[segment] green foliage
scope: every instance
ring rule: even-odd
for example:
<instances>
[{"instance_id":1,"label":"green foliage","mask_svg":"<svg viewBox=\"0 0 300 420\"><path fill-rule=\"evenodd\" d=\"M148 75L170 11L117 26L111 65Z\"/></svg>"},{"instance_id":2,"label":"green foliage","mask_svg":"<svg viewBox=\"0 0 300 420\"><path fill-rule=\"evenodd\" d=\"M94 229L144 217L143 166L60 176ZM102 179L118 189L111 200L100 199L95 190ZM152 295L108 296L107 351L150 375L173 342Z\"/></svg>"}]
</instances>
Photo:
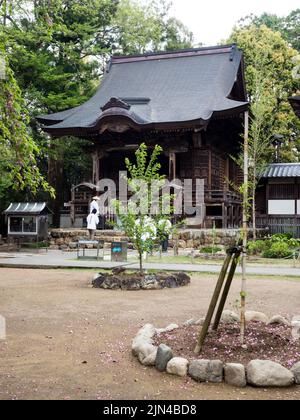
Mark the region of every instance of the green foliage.
<instances>
[{"instance_id":1,"label":"green foliage","mask_svg":"<svg viewBox=\"0 0 300 420\"><path fill-rule=\"evenodd\" d=\"M265 258L285 258L291 255L291 251L289 247L288 243L284 242L273 242L270 247L268 247L263 251L262 256Z\"/></svg>"},{"instance_id":2,"label":"green foliage","mask_svg":"<svg viewBox=\"0 0 300 420\"><path fill-rule=\"evenodd\" d=\"M261 240L253 241L249 242L248 247L248 251L250 255L261 255L265 258L281 258L292 257L293 253L299 248L300 244L298 240L292 238L290 234L276 234Z\"/></svg>"},{"instance_id":3,"label":"green foliage","mask_svg":"<svg viewBox=\"0 0 300 420\"><path fill-rule=\"evenodd\" d=\"M272 242L276 242L287 241L291 239L292 239L292 235L288 233L283 233L285 234L275 234L270 237L270 241Z\"/></svg>"},{"instance_id":4,"label":"green foliage","mask_svg":"<svg viewBox=\"0 0 300 420\"><path fill-rule=\"evenodd\" d=\"M53 1L38 0L24 2L12 1L10 9L6 11L12 24L7 24L4 30L7 37L7 46L10 50L10 61L21 88L26 92L26 99L31 105L32 114L44 112L55 112L79 105L90 97L94 91L102 70L99 60L103 55L111 52L113 37L110 26L112 17L116 10L118 1L112 0L91 0L87 2L76 0L59 0Z\"/></svg>"},{"instance_id":5,"label":"green foliage","mask_svg":"<svg viewBox=\"0 0 300 420\"><path fill-rule=\"evenodd\" d=\"M253 25L245 28L235 28L230 38L230 42L236 42L240 48L244 51L246 84L249 98L253 105L251 111L259 115L264 115L263 119L254 130L256 134L264 137L270 143L265 153L267 161L274 161L274 156L271 146L270 141L276 133L283 136L284 142L280 151L280 159L283 161L296 161L300 148L298 143L300 124L287 99L299 89L299 81L293 77L293 70L295 65L292 59L297 55L297 51L290 47L288 43L284 40L279 32L275 32L263 25L259 27Z\"/></svg>"},{"instance_id":6,"label":"green foliage","mask_svg":"<svg viewBox=\"0 0 300 420\"><path fill-rule=\"evenodd\" d=\"M23 106L26 110L27 117L23 120L30 129L30 135L43 153L36 161L39 172L52 174L51 182L57 178L57 201L54 207L59 208L62 203L63 193L69 191L71 186L86 178L91 168L91 160L85 152L87 149L84 140L65 138L52 142L41 130L35 119L37 115L57 112L80 105L90 98L96 90L109 56L114 53L139 53L152 50L187 47L191 46L192 35L180 22L170 17L168 2L150 1L145 5L133 0L91 0L87 1L77 0L0 0L0 17L2 24L0 28L0 38L9 54L9 63L14 73L17 83L23 93ZM63 183L58 175L63 171ZM3 177L2 182L10 182Z\"/></svg>"},{"instance_id":7,"label":"green foliage","mask_svg":"<svg viewBox=\"0 0 300 420\"><path fill-rule=\"evenodd\" d=\"M22 191L29 191L35 195L41 189L54 195L54 191L43 178L37 165L37 160L40 154L40 150L32 138L27 126L29 118L20 89L15 79L12 71L4 54L4 48L0 48L2 52L2 57L5 61L5 78L0 81L0 157L0 197L3 197L9 190Z\"/></svg>"},{"instance_id":8,"label":"green foliage","mask_svg":"<svg viewBox=\"0 0 300 420\"><path fill-rule=\"evenodd\" d=\"M244 51L246 85L250 101L250 120L248 146L248 165L249 179L247 185L240 186L240 192L244 193L247 189L248 202L244 204L249 219L251 211L254 236L256 236L256 189L262 174L267 165L275 160L275 152L273 141L278 134L282 137L283 143L279 150L278 156L280 160L286 162L298 160L300 149L299 135L300 129L300 124L287 99L296 91L299 84L293 74L295 65L293 60L297 53L283 38L279 32L274 32L265 25L257 26L253 24L245 27L235 28L230 38L230 42L235 42ZM243 171L244 165L244 151L241 143L241 151L239 156L234 159Z\"/></svg>"},{"instance_id":9,"label":"green foliage","mask_svg":"<svg viewBox=\"0 0 300 420\"><path fill-rule=\"evenodd\" d=\"M250 255L258 255L262 253L264 251L265 247L265 241L263 240L258 240L254 241L250 241L247 248Z\"/></svg>"},{"instance_id":10,"label":"green foliage","mask_svg":"<svg viewBox=\"0 0 300 420\"><path fill-rule=\"evenodd\" d=\"M264 13L259 16L251 15L241 19L239 23L243 27L248 27L252 25L259 27L263 24L274 31L279 31L283 37L292 47L296 49L300 52L300 41L299 37L300 29L300 9L296 9L288 15L284 17L280 17L274 14Z\"/></svg>"},{"instance_id":11,"label":"green foliage","mask_svg":"<svg viewBox=\"0 0 300 420\"><path fill-rule=\"evenodd\" d=\"M206 247L201 247L200 252L200 253L207 254L216 254L218 252L222 251L222 248L221 248L217 246L204 246Z\"/></svg>"},{"instance_id":12,"label":"green foliage","mask_svg":"<svg viewBox=\"0 0 300 420\"><path fill-rule=\"evenodd\" d=\"M296 239L292 238L292 235L288 234L276 234L272 236L266 241L272 244L275 243L287 243L287 244L289 247L291 249L299 247L299 241Z\"/></svg>"},{"instance_id":13,"label":"green foliage","mask_svg":"<svg viewBox=\"0 0 300 420\"><path fill-rule=\"evenodd\" d=\"M193 43L193 34L178 20L169 16L170 3L167 1L152 1L120 0L116 15L114 20L117 30L117 34L116 51L122 54L139 54L151 51L172 50L187 48L191 48Z\"/></svg>"},{"instance_id":14,"label":"green foliage","mask_svg":"<svg viewBox=\"0 0 300 420\"><path fill-rule=\"evenodd\" d=\"M161 146L156 145L150 157L148 156L147 147L143 142L135 153L136 159L136 163L131 163L128 158L125 161L127 170L129 174L127 180L129 186L134 195L135 200L127 202L125 207L120 201L115 200L114 205L122 228L133 244L134 248L138 251L140 263L140 269L142 272L142 257L144 252L149 252L153 249L155 242L159 242L166 233L166 229L168 229L167 233L170 233L172 227L168 227L169 221L166 215L166 208L169 204L169 210L171 211L170 203L171 199L170 195L164 194L158 198L158 202L154 203L153 197L151 195L151 186L154 183L161 187L165 181L165 177L159 174L160 169L160 165L157 160L162 150ZM157 205L155 214L153 214L153 204Z\"/></svg>"}]
</instances>

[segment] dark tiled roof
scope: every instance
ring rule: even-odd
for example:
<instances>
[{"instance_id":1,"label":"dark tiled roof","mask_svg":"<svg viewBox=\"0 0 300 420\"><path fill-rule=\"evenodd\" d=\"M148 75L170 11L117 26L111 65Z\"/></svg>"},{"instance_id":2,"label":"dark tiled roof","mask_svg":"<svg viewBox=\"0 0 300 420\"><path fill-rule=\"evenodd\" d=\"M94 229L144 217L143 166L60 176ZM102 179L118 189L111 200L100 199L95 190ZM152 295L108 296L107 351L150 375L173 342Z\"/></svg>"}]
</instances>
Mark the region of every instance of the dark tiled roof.
<instances>
[{"instance_id":1,"label":"dark tiled roof","mask_svg":"<svg viewBox=\"0 0 300 420\"><path fill-rule=\"evenodd\" d=\"M263 178L271 178L300 177L300 163L280 163L276 164L271 164L266 170L263 175Z\"/></svg>"},{"instance_id":2,"label":"dark tiled roof","mask_svg":"<svg viewBox=\"0 0 300 420\"><path fill-rule=\"evenodd\" d=\"M83 132L95 132L107 118L118 116L127 119L140 126L156 127L161 124L189 122L193 121L201 123L207 121L216 113L233 113L246 108L247 104L244 91L238 100L228 99L238 77L242 61L242 53L233 46L224 46L182 51L175 53L150 54L141 56L113 57L106 73L96 94L89 100L81 106L59 113L37 117L44 126L45 131L53 133L64 130L70 132L76 129Z\"/></svg>"},{"instance_id":3,"label":"dark tiled roof","mask_svg":"<svg viewBox=\"0 0 300 420\"><path fill-rule=\"evenodd\" d=\"M297 116L300 118L300 95L298 96L296 96L289 98L289 100Z\"/></svg>"},{"instance_id":4,"label":"dark tiled roof","mask_svg":"<svg viewBox=\"0 0 300 420\"><path fill-rule=\"evenodd\" d=\"M2 213L6 214L15 215L21 214L19 215L27 214L38 215L44 212L50 213L50 211L47 207L45 202L41 203L35 202L28 203L30 202L24 202L22 203L11 203L7 209Z\"/></svg>"}]
</instances>

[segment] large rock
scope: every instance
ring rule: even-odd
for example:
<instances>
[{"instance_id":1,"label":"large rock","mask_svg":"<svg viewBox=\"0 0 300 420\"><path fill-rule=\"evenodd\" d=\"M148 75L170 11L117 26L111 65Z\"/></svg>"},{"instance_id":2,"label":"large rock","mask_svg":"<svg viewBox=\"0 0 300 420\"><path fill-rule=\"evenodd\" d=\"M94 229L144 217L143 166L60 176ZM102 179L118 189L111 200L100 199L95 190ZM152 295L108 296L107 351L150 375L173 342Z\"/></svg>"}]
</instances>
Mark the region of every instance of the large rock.
<instances>
[{"instance_id":1,"label":"large rock","mask_svg":"<svg viewBox=\"0 0 300 420\"><path fill-rule=\"evenodd\" d=\"M300 385L300 362L296 363L292 368L291 371L293 374L295 379L295 383L298 385Z\"/></svg>"},{"instance_id":2,"label":"large rock","mask_svg":"<svg viewBox=\"0 0 300 420\"><path fill-rule=\"evenodd\" d=\"M286 326L290 327L291 325L290 321L282 316L280 315L276 315L272 317L268 323L268 325L274 325L274 324Z\"/></svg>"},{"instance_id":3,"label":"large rock","mask_svg":"<svg viewBox=\"0 0 300 420\"><path fill-rule=\"evenodd\" d=\"M187 359L180 357L174 357L169 361L167 365L167 369L166 369L169 374L171 374L183 377L187 375L189 361Z\"/></svg>"},{"instance_id":4,"label":"large rock","mask_svg":"<svg viewBox=\"0 0 300 420\"><path fill-rule=\"evenodd\" d=\"M237 387L245 387L246 385L246 373L244 365L235 363L226 363L224 367L224 371L225 383Z\"/></svg>"},{"instance_id":5,"label":"large rock","mask_svg":"<svg viewBox=\"0 0 300 420\"><path fill-rule=\"evenodd\" d=\"M177 244L178 248L185 249L186 247L186 241L184 240L178 240Z\"/></svg>"},{"instance_id":6,"label":"large rock","mask_svg":"<svg viewBox=\"0 0 300 420\"><path fill-rule=\"evenodd\" d=\"M161 344L158 348L157 352L155 365L157 369L158 370L162 372L165 371L168 363L173 357L173 353L171 349L171 348L164 344Z\"/></svg>"},{"instance_id":7,"label":"large rock","mask_svg":"<svg viewBox=\"0 0 300 420\"><path fill-rule=\"evenodd\" d=\"M145 358L143 359L142 364L145 366L155 366L156 359L157 353L157 348L155 351Z\"/></svg>"},{"instance_id":8,"label":"large rock","mask_svg":"<svg viewBox=\"0 0 300 420\"><path fill-rule=\"evenodd\" d=\"M179 273L175 273L176 278L177 282L177 286L184 286L190 284L191 280L191 278L184 272L177 272Z\"/></svg>"},{"instance_id":9,"label":"large rock","mask_svg":"<svg viewBox=\"0 0 300 420\"><path fill-rule=\"evenodd\" d=\"M234 323L239 322L239 316L234 312L230 310L224 310L221 317L221 322L226 323Z\"/></svg>"},{"instance_id":10,"label":"large rock","mask_svg":"<svg viewBox=\"0 0 300 420\"><path fill-rule=\"evenodd\" d=\"M294 316L292 319L291 325L292 329L292 338L296 340L300 339L300 316Z\"/></svg>"},{"instance_id":11,"label":"large rock","mask_svg":"<svg viewBox=\"0 0 300 420\"><path fill-rule=\"evenodd\" d=\"M121 281L120 277L113 275L105 275L105 278L101 286L101 288L106 289L113 289L111 290L120 289L121 287Z\"/></svg>"},{"instance_id":12,"label":"large rock","mask_svg":"<svg viewBox=\"0 0 300 420\"><path fill-rule=\"evenodd\" d=\"M138 337L146 339L144 340L151 343L154 336L156 333L156 328L151 324L145 324L138 332L136 336L136 338Z\"/></svg>"},{"instance_id":13,"label":"large rock","mask_svg":"<svg viewBox=\"0 0 300 420\"><path fill-rule=\"evenodd\" d=\"M161 289L162 287L158 282L156 276L157 275L145 275L144 279L143 279L141 284L141 288L145 290L154 290Z\"/></svg>"},{"instance_id":14,"label":"large rock","mask_svg":"<svg viewBox=\"0 0 300 420\"><path fill-rule=\"evenodd\" d=\"M254 311L247 311L246 310L245 315L246 322L261 322L267 324L268 322L268 318L265 313Z\"/></svg>"},{"instance_id":15,"label":"large rock","mask_svg":"<svg viewBox=\"0 0 300 420\"><path fill-rule=\"evenodd\" d=\"M272 361L266 360L253 360L248 364L247 369L247 380L249 384L259 387L284 387L291 386L294 382L294 378L293 373L284 367L279 364Z\"/></svg>"},{"instance_id":16,"label":"large rock","mask_svg":"<svg viewBox=\"0 0 300 420\"><path fill-rule=\"evenodd\" d=\"M190 283L190 277L186 274L182 272L170 274L155 274L142 276L139 274L126 274L123 268L119 268L114 269L112 274L106 273L99 274L95 276L92 282L93 286L105 289L112 289L133 290L138 290L142 289L146 290L168 288L175 288L184 286Z\"/></svg>"},{"instance_id":17,"label":"large rock","mask_svg":"<svg viewBox=\"0 0 300 420\"><path fill-rule=\"evenodd\" d=\"M152 354L157 352L157 347L156 347L153 345L148 343L144 343L139 346L138 353L138 358L141 363L143 363L144 359L145 359Z\"/></svg>"},{"instance_id":18,"label":"large rock","mask_svg":"<svg viewBox=\"0 0 300 420\"><path fill-rule=\"evenodd\" d=\"M179 325L174 323L173 324L169 324L165 329L166 332L169 332L174 331L174 330L179 328Z\"/></svg>"},{"instance_id":19,"label":"large rock","mask_svg":"<svg viewBox=\"0 0 300 420\"><path fill-rule=\"evenodd\" d=\"M300 339L300 322L292 322L292 337L295 341L296 340Z\"/></svg>"},{"instance_id":20,"label":"large rock","mask_svg":"<svg viewBox=\"0 0 300 420\"><path fill-rule=\"evenodd\" d=\"M100 273L95 275L92 281L92 286L95 288L102 288L102 285L105 280L106 276L103 274Z\"/></svg>"},{"instance_id":21,"label":"large rock","mask_svg":"<svg viewBox=\"0 0 300 420\"><path fill-rule=\"evenodd\" d=\"M126 270L126 268L124 267L116 267L112 269L112 273L115 275L119 275L125 272Z\"/></svg>"},{"instance_id":22,"label":"large rock","mask_svg":"<svg viewBox=\"0 0 300 420\"><path fill-rule=\"evenodd\" d=\"M199 382L206 382L221 383L223 380L223 363L219 360L207 360L203 359L201 360L195 360L190 363L189 368L189 375L194 379Z\"/></svg>"},{"instance_id":23,"label":"large rock","mask_svg":"<svg viewBox=\"0 0 300 420\"><path fill-rule=\"evenodd\" d=\"M197 320L193 318L191 319L190 319L184 322L183 325L184 327L188 327L191 326L196 325Z\"/></svg>"},{"instance_id":24,"label":"large rock","mask_svg":"<svg viewBox=\"0 0 300 420\"><path fill-rule=\"evenodd\" d=\"M179 325L177 324L171 324L166 327L164 328L157 328L156 331L157 334L161 334L166 332L170 332L174 330L179 328Z\"/></svg>"},{"instance_id":25,"label":"large rock","mask_svg":"<svg viewBox=\"0 0 300 420\"><path fill-rule=\"evenodd\" d=\"M135 337L132 342L132 351L135 356L138 356L139 353L145 344L153 344L153 338L156 333L156 331L155 327L151 324L147 324L140 329Z\"/></svg>"},{"instance_id":26,"label":"large rock","mask_svg":"<svg viewBox=\"0 0 300 420\"><path fill-rule=\"evenodd\" d=\"M176 275L170 274L162 274L158 276L157 275L157 280L161 287L162 288L177 288L178 286Z\"/></svg>"},{"instance_id":27,"label":"large rock","mask_svg":"<svg viewBox=\"0 0 300 420\"><path fill-rule=\"evenodd\" d=\"M133 276L120 276L121 288L123 290L140 290L141 288L141 277L132 275Z\"/></svg>"}]
</instances>

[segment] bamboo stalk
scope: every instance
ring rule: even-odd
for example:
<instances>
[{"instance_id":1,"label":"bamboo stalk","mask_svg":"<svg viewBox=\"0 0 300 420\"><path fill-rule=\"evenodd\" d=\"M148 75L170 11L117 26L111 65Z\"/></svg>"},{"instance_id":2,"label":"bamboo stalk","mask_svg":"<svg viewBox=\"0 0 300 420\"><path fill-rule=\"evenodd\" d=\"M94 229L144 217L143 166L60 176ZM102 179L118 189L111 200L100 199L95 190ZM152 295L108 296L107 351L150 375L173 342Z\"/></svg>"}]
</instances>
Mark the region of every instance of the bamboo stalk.
<instances>
[{"instance_id":1,"label":"bamboo stalk","mask_svg":"<svg viewBox=\"0 0 300 420\"><path fill-rule=\"evenodd\" d=\"M246 288L247 284L246 273L247 247L248 223L248 153L249 131L249 113L247 110L244 115L244 171L243 206L243 225L242 229L243 237L242 265L242 274L241 297L241 315L240 322L241 326L240 337L241 344L244 345L245 337L245 328L246 320L245 322L246 299Z\"/></svg>"}]
</instances>

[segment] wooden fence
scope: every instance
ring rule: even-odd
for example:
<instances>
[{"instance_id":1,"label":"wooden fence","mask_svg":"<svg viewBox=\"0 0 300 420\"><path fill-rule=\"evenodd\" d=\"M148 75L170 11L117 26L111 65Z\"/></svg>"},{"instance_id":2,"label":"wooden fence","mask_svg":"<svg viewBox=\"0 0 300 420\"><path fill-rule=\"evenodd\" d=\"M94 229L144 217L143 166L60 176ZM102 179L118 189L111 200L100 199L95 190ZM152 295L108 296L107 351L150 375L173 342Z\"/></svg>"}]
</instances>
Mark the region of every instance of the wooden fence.
<instances>
[{"instance_id":1,"label":"wooden fence","mask_svg":"<svg viewBox=\"0 0 300 420\"><path fill-rule=\"evenodd\" d=\"M257 228L268 228L268 232L271 234L280 234L287 233L292 234L295 238L300 238L300 217L282 216L260 216L256 218Z\"/></svg>"}]
</instances>

